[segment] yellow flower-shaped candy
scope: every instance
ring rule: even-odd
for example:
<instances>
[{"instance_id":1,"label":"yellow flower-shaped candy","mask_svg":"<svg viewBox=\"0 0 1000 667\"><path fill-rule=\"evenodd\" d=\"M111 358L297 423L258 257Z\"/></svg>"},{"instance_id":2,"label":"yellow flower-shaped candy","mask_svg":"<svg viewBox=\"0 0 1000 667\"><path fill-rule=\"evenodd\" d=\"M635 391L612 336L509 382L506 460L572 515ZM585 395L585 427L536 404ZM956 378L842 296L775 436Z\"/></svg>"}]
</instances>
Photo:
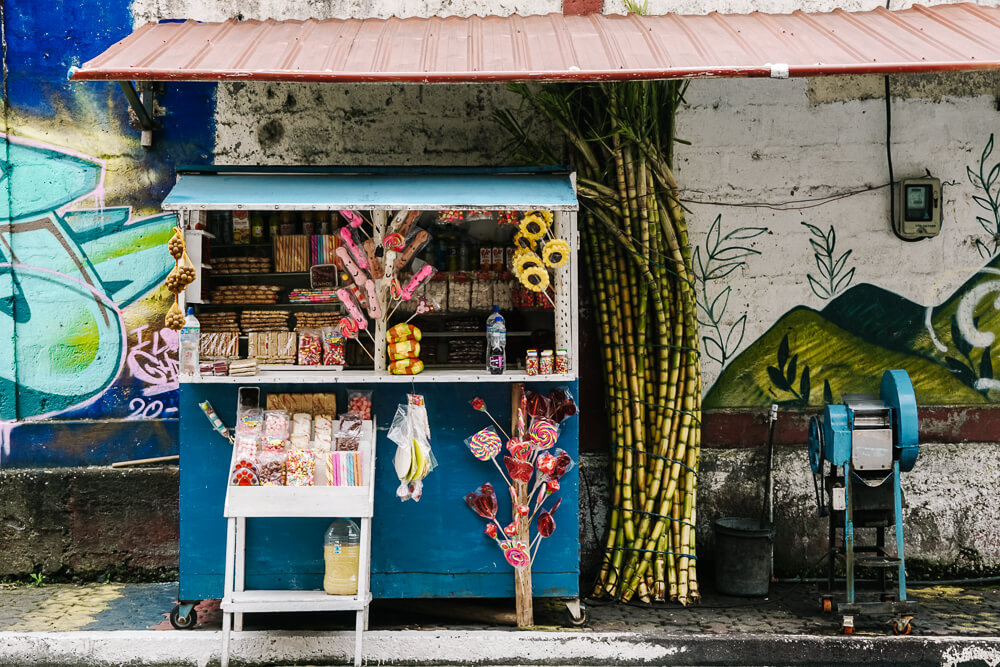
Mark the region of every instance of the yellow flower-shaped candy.
<instances>
[{"instance_id":1,"label":"yellow flower-shaped candy","mask_svg":"<svg viewBox=\"0 0 1000 667\"><path fill-rule=\"evenodd\" d=\"M540 268L543 266L543 261L536 253L529 251L525 251L519 256L515 256L513 264L515 273L519 278L528 269L537 267Z\"/></svg>"},{"instance_id":2,"label":"yellow flower-shaped candy","mask_svg":"<svg viewBox=\"0 0 1000 667\"><path fill-rule=\"evenodd\" d=\"M529 238L518 232L513 236L513 241L515 248L522 250L526 249L532 251L536 250L537 246L537 240Z\"/></svg>"},{"instance_id":3,"label":"yellow flower-shaped candy","mask_svg":"<svg viewBox=\"0 0 1000 667\"><path fill-rule=\"evenodd\" d=\"M523 218L519 224L519 232L525 237L534 240L544 237L548 229L548 225L543 218L538 215L532 214Z\"/></svg>"},{"instance_id":4,"label":"yellow flower-shaped candy","mask_svg":"<svg viewBox=\"0 0 1000 667\"><path fill-rule=\"evenodd\" d=\"M542 292L548 288L550 283L548 272L540 266L533 266L523 271L519 277L520 283L533 292Z\"/></svg>"},{"instance_id":5,"label":"yellow flower-shaped candy","mask_svg":"<svg viewBox=\"0 0 1000 667\"><path fill-rule=\"evenodd\" d=\"M568 243L561 239L553 239L545 243L542 252L542 258L545 265L552 268L560 267L566 264L569 258L570 250Z\"/></svg>"}]
</instances>

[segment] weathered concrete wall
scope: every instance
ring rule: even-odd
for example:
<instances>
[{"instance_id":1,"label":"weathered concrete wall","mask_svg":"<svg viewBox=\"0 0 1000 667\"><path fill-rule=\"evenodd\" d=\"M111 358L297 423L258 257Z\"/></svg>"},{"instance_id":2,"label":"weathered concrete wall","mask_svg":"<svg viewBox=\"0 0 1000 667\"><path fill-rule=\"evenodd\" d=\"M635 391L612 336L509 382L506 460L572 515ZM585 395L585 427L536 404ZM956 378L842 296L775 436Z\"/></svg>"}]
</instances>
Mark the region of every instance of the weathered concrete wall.
<instances>
[{"instance_id":1,"label":"weathered concrete wall","mask_svg":"<svg viewBox=\"0 0 1000 667\"><path fill-rule=\"evenodd\" d=\"M31 573L68 574L85 577L109 574L114 578L156 578L176 576L177 562L178 512L177 495L178 473L176 468L118 470L92 468L77 468L8 470L0 472L0 554L0 578Z\"/></svg>"},{"instance_id":2,"label":"weathered concrete wall","mask_svg":"<svg viewBox=\"0 0 1000 667\"><path fill-rule=\"evenodd\" d=\"M936 579L964 576L996 575L1000 570L1000 529L995 510L1000 504L1000 489L995 482L1000 476L1000 446L996 442L965 445L923 445L915 470L901 476L904 499L904 543L908 560L908 571L913 578ZM775 502L775 572L778 577L823 576L826 571L821 559L827 548L828 519L818 517L812 477L804 447L781 447L776 449L774 474ZM763 446L756 449L710 449L703 452L698 493L698 543L700 574L710 577L716 556L712 523L720 517L759 517L762 508L766 450ZM581 582L590 585L603 553L608 499L609 460L604 456L591 455L581 460ZM858 544L874 544L874 530L858 530ZM895 536L891 529L886 539L890 549L894 548Z\"/></svg>"}]
</instances>

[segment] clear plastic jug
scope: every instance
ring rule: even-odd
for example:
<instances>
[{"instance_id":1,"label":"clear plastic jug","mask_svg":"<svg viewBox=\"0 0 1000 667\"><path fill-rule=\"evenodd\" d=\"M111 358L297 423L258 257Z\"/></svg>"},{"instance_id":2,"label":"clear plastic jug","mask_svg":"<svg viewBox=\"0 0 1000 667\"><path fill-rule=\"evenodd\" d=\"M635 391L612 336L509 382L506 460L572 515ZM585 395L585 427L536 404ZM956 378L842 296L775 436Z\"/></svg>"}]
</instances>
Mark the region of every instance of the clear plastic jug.
<instances>
[{"instance_id":1,"label":"clear plastic jug","mask_svg":"<svg viewBox=\"0 0 1000 667\"><path fill-rule=\"evenodd\" d=\"M324 589L327 594L336 595L356 595L358 591L358 577L360 550L360 530L357 524L349 519L340 518L333 521L325 533L324 546L325 571L324 582Z\"/></svg>"}]
</instances>

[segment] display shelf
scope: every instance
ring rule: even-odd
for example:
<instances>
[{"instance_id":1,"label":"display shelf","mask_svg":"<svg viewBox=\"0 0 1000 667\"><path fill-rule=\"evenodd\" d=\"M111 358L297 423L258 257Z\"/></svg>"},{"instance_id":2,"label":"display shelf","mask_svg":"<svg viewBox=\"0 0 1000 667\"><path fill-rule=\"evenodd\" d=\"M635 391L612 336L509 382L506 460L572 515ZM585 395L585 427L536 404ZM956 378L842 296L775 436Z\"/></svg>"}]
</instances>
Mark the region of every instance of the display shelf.
<instances>
[{"instance_id":1,"label":"display shelf","mask_svg":"<svg viewBox=\"0 0 1000 667\"><path fill-rule=\"evenodd\" d=\"M326 307L335 306L339 307L339 301L329 302L330 303L304 302L291 302L256 304L243 304L211 303L207 302L196 304L199 309L244 309L248 310L271 309L282 309L292 307L317 307L324 306Z\"/></svg>"},{"instance_id":2,"label":"display shelf","mask_svg":"<svg viewBox=\"0 0 1000 667\"><path fill-rule=\"evenodd\" d=\"M272 279L277 278L296 278L309 277L310 272L255 272L233 273L227 273L211 272L211 277L218 280L227 279L264 278Z\"/></svg>"},{"instance_id":3,"label":"display shelf","mask_svg":"<svg viewBox=\"0 0 1000 667\"><path fill-rule=\"evenodd\" d=\"M179 382L191 384L242 384L247 385L262 384L329 383L364 384L369 383L381 384L390 383L481 383L566 382L576 380L578 376L574 373L543 375L529 375L524 371L509 372L498 375L493 375L483 371L474 370L429 369L417 375L395 375L367 370L345 370L307 371L293 366L286 370L266 370L252 376L211 376L181 377Z\"/></svg>"},{"instance_id":4,"label":"display shelf","mask_svg":"<svg viewBox=\"0 0 1000 667\"><path fill-rule=\"evenodd\" d=\"M366 597L343 595L328 595L324 591L296 590L251 590L253 591L234 592L220 603L224 612L239 613L270 612L333 611L363 611L372 599L371 592Z\"/></svg>"},{"instance_id":5,"label":"display shelf","mask_svg":"<svg viewBox=\"0 0 1000 667\"><path fill-rule=\"evenodd\" d=\"M462 331L433 331L421 330L422 339L429 338L441 338L480 337L485 338L485 331L479 331L472 332ZM505 333L509 337L523 337L532 335L535 332L529 331L509 331Z\"/></svg>"}]
</instances>

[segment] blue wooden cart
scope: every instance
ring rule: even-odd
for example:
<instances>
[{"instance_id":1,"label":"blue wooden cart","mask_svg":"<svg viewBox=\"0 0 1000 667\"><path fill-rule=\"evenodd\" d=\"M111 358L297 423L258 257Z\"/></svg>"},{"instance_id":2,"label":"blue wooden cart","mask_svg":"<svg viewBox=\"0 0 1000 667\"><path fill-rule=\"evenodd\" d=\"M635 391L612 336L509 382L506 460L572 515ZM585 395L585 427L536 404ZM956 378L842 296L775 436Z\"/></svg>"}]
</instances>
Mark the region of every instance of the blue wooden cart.
<instances>
[{"instance_id":1,"label":"blue wooden cart","mask_svg":"<svg viewBox=\"0 0 1000 667\"><path fill-rule=\"evenodd\" d=\"M239 386L259 386L262 392L335 392L342 407L349 389L373 389L373 412L378 423L375 504L372 534L371 592L375 598L514 597L516 577L498 547L483 535L483 521L465 506L464 496L488 480L501 490L506 488L495 468L472 457L462 441L491 422L469 405L474 395L483 398L498 421L509 423L512 386L515 382L544 393L557 386L566 386L578 397L578 373L576 196L573 175L561 170L309 170L214 169L182 174L162 208L179 212L183 223L193 229L205 210L311 210L366 209L383 221L390 211L454 209L554 210L558 234L571 243L571 262L556 275L555 309L550 315L556 346L570 351L570 373L559 376L526 376L522 369L491 377L482 370L429 369L414 377L392 376L380 371L297 372L295 368L263 371L254 377L199 377L180 384L180 605L172 617L181 626L194 624L192 608L196 601L222 597L226 527L223 510L231 451L230 443L215 432L197 405L208 400L226 424L234 424ZM318 589L322 587L322 539L328 519L260 519L247 521L246 567L248 588ZM396 445L387 439L386 430L405 394L416 392L425 395L438 467L427 477L421 501L401 503L394 495L399 483L391 464ZM578 475L573 469L562 479L558 530L543 542L532 572L534 596L579 598ZM578 461L579 435L576 418L563 424L558 445ZM187 290L188 303L201 302L199 284ZM508 512L509 500L498 493L502 512Z\"/></svg>"}]
</instances>

